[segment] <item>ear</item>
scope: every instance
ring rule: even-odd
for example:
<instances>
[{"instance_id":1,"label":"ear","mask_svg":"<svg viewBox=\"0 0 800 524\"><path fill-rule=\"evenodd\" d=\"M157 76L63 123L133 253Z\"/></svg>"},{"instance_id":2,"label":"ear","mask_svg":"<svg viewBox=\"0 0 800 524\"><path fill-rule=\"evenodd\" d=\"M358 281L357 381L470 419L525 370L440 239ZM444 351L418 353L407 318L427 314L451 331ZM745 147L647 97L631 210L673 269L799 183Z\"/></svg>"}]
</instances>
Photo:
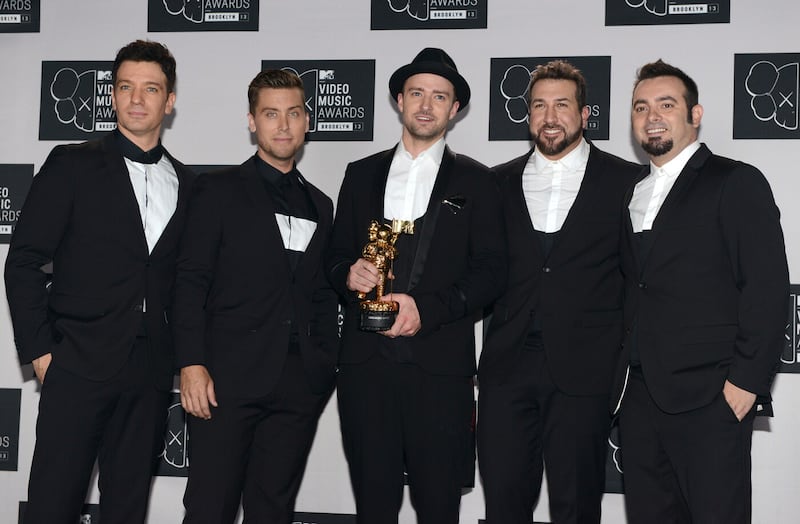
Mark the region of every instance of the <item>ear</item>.
<instances>
[{"instance_id":1,"label":"ear","mask_svg":"<svg viewBox=\"0 0 800 524\"><path fill-rule=\"evenodd\" d=\"M457 113L460 106L460 101L456 100L451 107L449 116L448 120L452 120L455 116Z\"/></svg>"},{"instance_id":2,"label":"ear","mask_svg":"<svg viewBox=\"0 0 800 524\"><path fill-rule=\"evenodd\" d=\"M165 115L169 115L173 110L176 97L174 90L168 94L168 95L165 108ZM113 94L113 89L112 92Z\"/></svg>"},{"instance_id":3,"label":"ear","mask_svg":"<svg viewBox=\"0 0 800 524\"><path fill-rule=\"evenodd\" d=\"M696 104L691 110L692 124L694 128L698 128L701 122L703 114L703 108L700 104Z\"/></svg>"},{"instance_id":4,"label":"ear","mask_svg":"<svg viewBox=\"0 0 800 524\"><path fill-rule=\"evenodd\" d=\"M255 133L256 129L254 117L251 113L248 112L247 116L248 120L248 126L251 133Z\"/></svg>"},{"instance_id":5,"label":"ear","mask_svg":"<svg viewBox=\"0 0 800 524\"><path fill-rule=\"evenodd\" d=\"M588 105L586 105L582 108L581 113L582 129L586 129L588 124L588 119L590 115L590 109Z\"/></svg>"},{"instance_id":6,"label":"ear","mask_svg":"<svg viewBox=\"0 0 800 524\"><path fill-rule=\"evenodd\" d=\"M305 128L304 132L307 133L309 132L310 126L310 116L306 110L305 115Z\"/></svg>"},{"instance_id":7,"label":"ear","mask_svg":"<svg viewBox=\"0 0 800 524\"><path fill-rule=\"evenodd\" d=\"M397 98L396 100L399 111L402 113L404 104L403 101L403 93L401 92L397 94Z\"/></svg>"}]
</instances>

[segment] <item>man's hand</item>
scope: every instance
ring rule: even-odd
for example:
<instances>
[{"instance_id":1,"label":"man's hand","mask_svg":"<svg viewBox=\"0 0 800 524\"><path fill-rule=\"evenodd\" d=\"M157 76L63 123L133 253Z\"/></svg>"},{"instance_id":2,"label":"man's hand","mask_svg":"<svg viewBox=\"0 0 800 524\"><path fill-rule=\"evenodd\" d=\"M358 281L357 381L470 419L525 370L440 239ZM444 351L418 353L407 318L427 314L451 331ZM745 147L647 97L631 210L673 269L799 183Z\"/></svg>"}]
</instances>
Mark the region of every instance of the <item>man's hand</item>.
<instances>
[{"instance_id":1,"label":"man's hand","mask_svg":"<svg viewBox=\"0 0 800 524\"><path fill-rule=\"evenodd\" d=\"M181 369L180 383L181 403L186 412L199 418L207 420L211 418L211 413L209 404L214 407L218 406L215 394L214 384L205 366L201 365L191 365Z\"/></svg>"},{"instance_id":2,"label":"man's hand","mask_svg":"<svg viewBox=\"0 0 800 524\"><path fill-rule=\"evenodd\" d=\"M52 360L52 353L47 353L38 358L34 359L32 362L32 366L35 374L40 383L43 384L46 374Z\"/></svg>"},{"instance_id":3,"label":"man's hand","mask_svg":"<svg viewBox=\"0 0 800 524\"><path fill-rule=\"evenodd\" d=\"M399 305L399 311L394 323L390 329L380 333L390 338L394 338L399 336L408 337L416 335L421 328L421 319L414 298L406 294L398 293L382 296L381 301L396 301Z\"/></svg>"},{"instance_id":4,"label":"man's hand","mask_svg":"<svg viewBox=\"0 0 800 524\"><path fill-rule=\"evenodd\" d=\"M740 422L744 417L752 408L756 399L756 394L750 392L740 388L726 380L723 389L723 394L729 406Z\"/></svg>"},{"instance_id":5,"label":"man's hand","mask_svg":"<svg viewBox=\"0 0 800 524\"><path fill-rule=\"evenodd\" d=\"M368 293L378 284L380 275L379 271L375 265L363 258L359 258L355 263L351 265L347 278L346 285L349 290L361 293Z\"/></svg>"}]
</instances>

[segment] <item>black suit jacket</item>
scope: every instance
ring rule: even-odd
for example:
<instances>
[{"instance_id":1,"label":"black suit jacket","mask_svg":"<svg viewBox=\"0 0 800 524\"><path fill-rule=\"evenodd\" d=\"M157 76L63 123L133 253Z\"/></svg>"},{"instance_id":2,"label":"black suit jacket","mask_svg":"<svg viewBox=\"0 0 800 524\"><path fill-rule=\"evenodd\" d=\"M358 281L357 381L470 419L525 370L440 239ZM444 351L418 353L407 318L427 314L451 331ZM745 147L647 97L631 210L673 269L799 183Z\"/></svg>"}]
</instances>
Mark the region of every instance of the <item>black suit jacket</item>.
<instances>
[{"instance_id":1,"label":"black suit jacket","mask_svg":"<svg viewBox=\"0 0 800 524\"><path fill-rule=\"evenodd\" d=\"M274 205L258 173L254 156L239 166L200 176L190 202L186 228L181 241L176 282L174 329L178 368L199 364L207 366L219 397L254 398L267 394L278 381L289 346L292 311L299 334L299 344L309 384L318 393L332 388L338 346L337 327L337 296L328 284L322 266L322 258L329 239L333 210L331 199L304 180L319 219L315 232L293 274L275 216Z\"/></svg>"},{"instance_id":2,"label":"black suit jacket","mask_svg":"<svg viewBox=\"0 0 800 524\"><path fill-rule=\"evenodd\" d=\"M625 323L628 335L618 366L612 408L617 409L627 378L631 338L635 333L643 373L649 392L660 408L669 413L683 412L709 404L721 391L726 379L739 387L763 397L767 397L784 343L789 291L788 269L778 210L765 177L753 166L714 155L703 145L690 159L673 186L653 224L651 248L643 257L635 243L629 219L625 221L625 241L623 245L623 267L626 283Z\"/></svg>"},{"instance_id":3,"label":"black suit jacket","mask_svg":"<svg viewBox=\"0 0 800 524\"><path fill-rule=\"evenodd\" d=\"M481 311L499 295L505 286L507 272L504 229L497 186L487 168L467 157L454 154L446 147L422 226L416 233L419 238L407 293L415 299L421 318L421 330L413 337L401 337L398 343L409 344L413 361L432 374L470 376L475 373L474 323ZM380 334L359 331L359 302L355 293L346 289L346 280L350 266L360 257L363 246L368 242L368 227L371 220L383 220L384 191L394 152L393 148L348 165L340 193L328 262L330 281L346 302L340 363L360 364L376 353Z\"/></svg>"},{"instance_id":4,"label":"black suit jacket","mask_svg":"<svg viewBox=\"0 0 800 524\"><path fill-rule=\"evenodd\" d=\"M25 363L50 352L58 366L91 380L103 380L114 376L124 365L142 324L142 304L146 299L145 328L149 338L158 385L162 388L171 388L173 372L173 344L168 324L178 239L184 223L187 197L194 175L182 164L169 156L179 179L177 208L153 251L149 254L140 214L127 167L112 134L102 139L54 148L34 180L12 239L5 270L6 288L20 360ZM48 295L45 285L46 276L41 267L53 261L53 283Z\"/></svg>"},{"instance_id":5,"label":"black suit jacket","mask_svg":"<svg viewBox=\"0 0 800 524\"><path fill-rule=\"evenodd\" d=\"M522 173L533 151L498 167L494 168L500 180L510 257L508 289L496 302L481 355L479 381L481 385L503 384L515 369L535 315L540 319L544 346L552 378L560 390L571 395L608 395L622 337L622 319L623 280L619 265L620 226L622 221L621 206L627 190L639 174L641 167L601 151L592 145L583 180L577 197L547 257L536 236L522 190Z\"/></svg>"}]
</instances>

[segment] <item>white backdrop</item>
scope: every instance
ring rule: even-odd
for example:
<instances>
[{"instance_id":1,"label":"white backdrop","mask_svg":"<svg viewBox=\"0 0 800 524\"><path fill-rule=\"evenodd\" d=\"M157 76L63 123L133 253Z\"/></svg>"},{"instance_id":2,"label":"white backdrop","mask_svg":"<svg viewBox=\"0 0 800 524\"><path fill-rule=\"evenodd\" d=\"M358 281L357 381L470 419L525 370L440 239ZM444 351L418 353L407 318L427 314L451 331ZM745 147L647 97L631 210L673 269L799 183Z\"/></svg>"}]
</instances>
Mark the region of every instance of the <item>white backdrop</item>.
<instances>
[{"instance_id":1,"label":"white backdrop","mask_svg":"<svg viewBox=\"0 0 800 524\"><path fill-rule=\"evenodd\" d=\"M313 142L306 145L299 169L335 200L347 162L393 145L399 138L400 126L386 86L391 73L427 45L446 48L472 86L473 96L468 112L448 134L451 148L493 166L525 152L530 145L524 141L488 142L489 68L491 57L611 55L612 59L610 140L597 142L599 147L629 159L637 158L629 127L630 92L637 66L660 57L684 69L697 80L705 113L700 136L714 152L756 164L768 177L781 210L792 281L797 283L800 272L800 210L794 204L800 193L796 164L797 140L732 140L734 53L800 52L797 31L800 3L790 0L735 0L730 24L604 27L604 1L568 0L489 0L488 30L371 31L368 0L262 0L259 32L147 33L147 2L111 2L107 0L43 1L42 8L40 33L0 35L0 163L34 164L36 172L56 142L38 140L38 115L42 60L112 60L118 48L137 37L164 41L178 60L176 116L162 138L169 151L186 164L238 164L255 152L247 128L246 85L259 70L261 59L376 59L375 142ZM754 523L796 523L799 456L793 449L800 425L800 375L779 374L773 392L776 418L760 422L753 443ZM17 504L24 499L33 446L38 392L29 367L18 366L6 301L0 299L0 388L23 388L18 472L0 471L0 512L3 522L16 522ZM323 415L298 501L298 511L333 513L355 512L339 435L337 412L333 400ZM154 483L150 523L180 522L184 478L158 477ZM475 523L484 515L482 494L479 486L462 499L462 522ZM603 523L625 522L621 495L605 495ZM534 515L539 520L548 520L546 495ZM415 522L407 501L401 514L401 523ZM0 245L0 261L4 261L8 246ZM96 488L91 489L90 500L97 502Z\"/></svg>"}]
</instances>

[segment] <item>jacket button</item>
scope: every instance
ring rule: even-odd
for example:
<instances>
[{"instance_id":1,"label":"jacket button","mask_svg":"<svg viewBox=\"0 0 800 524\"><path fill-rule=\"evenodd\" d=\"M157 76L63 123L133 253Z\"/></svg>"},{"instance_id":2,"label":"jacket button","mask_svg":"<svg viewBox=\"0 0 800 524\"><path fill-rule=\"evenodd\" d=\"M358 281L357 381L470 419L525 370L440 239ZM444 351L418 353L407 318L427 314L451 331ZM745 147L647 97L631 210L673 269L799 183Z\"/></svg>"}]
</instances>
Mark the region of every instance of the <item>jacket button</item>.
<instances>
[{"instance_id":1,"label":"jacket button","mask_svg":"<svg viewBox=\"0 0 800 524\"><path fill-rule=\"evenodd\" d=\"M542 271L545 273L550 273L552 269L546 266L542 268Z\"/></svg>"},{"instance_id":2,"label":"jacket button","mask_svg":"<svg viewBox=\"0 0 800 524\"><path fill-rule=\"evenodd\" d=\"M641 289L645 289L647 288L647 284L644 282L640 282L639 281L638 286Z\"/></svg>"}]
</instances>

